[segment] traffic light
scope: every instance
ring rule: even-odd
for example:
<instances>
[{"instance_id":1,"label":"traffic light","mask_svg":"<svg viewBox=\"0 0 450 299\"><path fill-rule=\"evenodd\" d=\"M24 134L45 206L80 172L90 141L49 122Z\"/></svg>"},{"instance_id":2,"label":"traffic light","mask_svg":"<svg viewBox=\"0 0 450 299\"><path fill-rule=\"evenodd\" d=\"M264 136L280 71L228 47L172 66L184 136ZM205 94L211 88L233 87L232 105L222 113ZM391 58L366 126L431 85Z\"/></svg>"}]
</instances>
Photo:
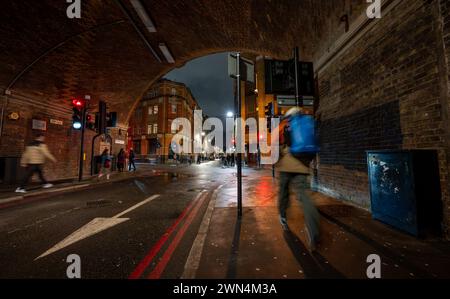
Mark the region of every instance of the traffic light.
<instances>
[{"instance_id":1,"label":"traffic light","mask_svg":"<svg viewBox=\"0 0 450 299\"><path fill-rule=\"evenodd\" d=\"M117 126L117 112L109 112L111 113L107 113L106 121L107 123L107 127L109 128L113 128Z\"/></svg>"},{"instance_id":2,"label":"traffic light","mask_svg":"<svg viewBox=\"0 0 450 299\"><path fill-rule=\"evenodd\" d=\"M83 120L85 105L85 101L80 99L74 99L72 100L73 112L73 117L72 115L73 120L72 127L76 130L81 130L83 125Z\"/></svg>"},{"instance_id":3,"label":"traffic light","mask_svg":"<svg viewBox=\"0 0 450 299\"><path fill-rule=\"evenodd\" d=\"M269 133L271 133L272 127L271 125L273 116L274 116L274 107L272 102L265 106L265 113L267 120L267 128Z\"/></svg>"},{"instance_id":4,"label":"traffic light","mask_svg":"<svg viewBox=\"0 0 450 299\"><path fill-rule=\"evenodd\" d=\"M86 117L86 129L93 130L91 131L96 131L97 126L96 125L96 116L92 114L88 114Z\"/></svg>"}]
</instances>

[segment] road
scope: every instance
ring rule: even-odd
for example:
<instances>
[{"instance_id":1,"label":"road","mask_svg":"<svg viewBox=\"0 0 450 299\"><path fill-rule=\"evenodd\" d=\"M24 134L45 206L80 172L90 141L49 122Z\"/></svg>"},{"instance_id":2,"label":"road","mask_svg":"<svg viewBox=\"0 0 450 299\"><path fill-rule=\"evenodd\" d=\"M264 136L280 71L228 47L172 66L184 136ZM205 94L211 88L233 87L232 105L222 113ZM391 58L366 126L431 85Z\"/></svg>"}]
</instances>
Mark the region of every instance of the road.
<instances>
[{"instance_id":1,"label":"road","mask_svg":"<svg viewBox=\"0 0 450 299\"><path fill-rule=\"evenodd\" d=\"M67 278L66 271L69 265L66 260L69 255L76 254L81 258L81 272L84 279L162 278L178 278L182 275L185 263L213 191L224 181L232 177L234 172L230 169L223 169L210 163L199 166L192 166L193 171L175 176L167 173L155 174L149 169L142 171L143 176L101 186L96 188L58 196L11 208L0 210L0 256L0 278Z\"/></svg>"},{"instance_id":2,"label":"road","mask_svg":"<svg viewBox=\"0 0 450 299\"><path fill-rule=\"evenodd\" d=\"M449 276L449 242L431 238L423 240L412 237L374 220L368 212L345 204L315 192L311 194L321 212L321 240L318 252L310 255L305 245L303 211L295 199L287 213L291 232L283 232L278 219L276 180L272 179L270 170L244 169L244 218L238 221L236 206L236 170L231 168L223 169L217 161L200 165L173 167L141 165L138 174L105 184L94 184L87 189L23 203L17 206L0 208L0 278L67 278L68 256L77 255L81 262L81 279L112 279L245 278L286 278L290 279L313 278L367 278L367 258L375 254L380 258L383 278L445 278Z\"/></svg>"}]
</instances>

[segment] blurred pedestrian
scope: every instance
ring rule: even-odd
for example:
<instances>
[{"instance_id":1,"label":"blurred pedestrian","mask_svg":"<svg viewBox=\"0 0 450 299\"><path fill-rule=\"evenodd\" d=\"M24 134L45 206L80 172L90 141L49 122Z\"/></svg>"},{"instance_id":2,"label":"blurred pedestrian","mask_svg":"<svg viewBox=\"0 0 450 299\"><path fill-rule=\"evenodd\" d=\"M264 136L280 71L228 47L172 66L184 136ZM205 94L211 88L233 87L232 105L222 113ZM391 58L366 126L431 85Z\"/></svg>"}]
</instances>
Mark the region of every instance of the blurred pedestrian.
<instances>
[{"instance_id":1,"label":"blurred pedestrian","mask_svg":"<svg viewBox=\"0 0 450 299\"><path fill-rule=\"evenodd\" d=\"M262 163L261 156L261 152L260 147L258 144L257 155L257 167L259 170L262 166L261 161Z\"/></svg>"},{"instance_id":2,"label":"blurred pedestrian","mask_svg":"<svg viewBox=\"0 0 450 299\"><path fill-rule=\"evenodd\" d=\"M26 168L25 175L19 188L17 188L15 192L20 193L26 193L26 188L29 181L36 172L43 185L43 188L50 188L54 186L45 179L43 172L43 167L47 159L55 163L57 162L54 156L50 152L45 142L45 136L40 135L28 146L27 146L23 154L20 162L21 166Z\"/></svg>"},{"instance_id":3,"label":"blurred pedestrian","mask_svg":"<svg viewBox=\"0 0 450 299\"><path fill-rule=\"evenodd\" d=\"M132 149L130 149L129 156L129 171L131 172L133 167L133 169L134 173L137 169L136 170L135 160L136 156L134 150Z\"/></svg>"},{"instance_id":4,"label":"blurred pedestrian","mask_svg":"<svg viewBox=\"0 0 450 299\"><path fill-rule=\"evenodd\" d=\"M291 139L289 129L289 117L293 114L299 112L297 108L293 108L286 114L285 118L280 126L280 130L281 142L280 159L276 165L276 169L280 172L279 185L279 197L278 204L281 224L284 230L289 230L286 211L289 204L289 188L292 184L297 194L298 200L302 203L304 214L306 229L306 235L309 248L311 252L316 250L316 246L319 239L319 225L320 219L318 211L307 192L310 187L310 168L290 153Z\"/></svg>"},{"instance_id":5,"label":"blurred pedestrian","mask_svg":"<svg viewBox=\"0 0 450 299\"><path fill-rule=\"evenodd\" d=\"M124 169L126 161L126 155L124 149L121 149L118 155L117 166L119 172L124 172Z\"/></svg>"},{"instance_id":6,"label":"blurred pedestrian","mask_svg":"<svg viewBox=\"0 0 450 299\"><path fill-rule=\"evenodd\" d=\"M103 177L105 175L107 176L107 180L110 180L111 170L111 166L112 157L109 153L109 149L105 149L102 154L100 158L101 164L101 166L98 178L99 179Z\"/></svg>"}]
</instances>

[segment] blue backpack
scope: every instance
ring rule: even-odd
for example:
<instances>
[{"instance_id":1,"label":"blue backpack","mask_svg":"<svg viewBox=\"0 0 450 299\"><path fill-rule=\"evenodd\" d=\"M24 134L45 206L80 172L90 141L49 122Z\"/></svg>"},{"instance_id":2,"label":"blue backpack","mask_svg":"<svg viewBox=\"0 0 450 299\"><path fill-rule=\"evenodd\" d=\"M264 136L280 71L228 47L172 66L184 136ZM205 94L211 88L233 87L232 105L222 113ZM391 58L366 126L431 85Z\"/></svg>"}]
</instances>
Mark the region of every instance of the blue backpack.
<instances>
[{"instance_id":1,"label":"blue backpack","mask_svg":"<svg viewBox=\"0 0 450 299\"><path fill-rule=\"evenodd\" d=\"M290 117L289 121L290 129L290 153L295 157L301 161L308 166L311 161L315 158L315 156L320 150L318 143L316 131L316 123L314 117L310 115L303 115L298 113Z\"/></svg>"}]
</instances>

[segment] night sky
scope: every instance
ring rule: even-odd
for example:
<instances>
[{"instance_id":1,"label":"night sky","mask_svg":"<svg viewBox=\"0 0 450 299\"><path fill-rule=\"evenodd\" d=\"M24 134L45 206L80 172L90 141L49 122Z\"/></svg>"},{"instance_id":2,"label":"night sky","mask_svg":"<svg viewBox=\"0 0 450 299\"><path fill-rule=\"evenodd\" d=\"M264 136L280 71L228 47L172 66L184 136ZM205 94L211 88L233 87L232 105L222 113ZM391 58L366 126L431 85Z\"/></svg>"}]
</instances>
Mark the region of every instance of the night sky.
<instances>
[{"instance_id":1,"label":"night sky","mask_svg":"<svg viewBox=\"0 0 450 299\"><path fill-rule=\"evenodd\" d=\"M184 83L190 88L194 96L205 113L210 117L224 118L227 112L234 110L233 79L228 77L228 63L227 61L228 53L220 53L193 60L181 68L173 70L164 78Z\"/></svg>"}]
</instances>

